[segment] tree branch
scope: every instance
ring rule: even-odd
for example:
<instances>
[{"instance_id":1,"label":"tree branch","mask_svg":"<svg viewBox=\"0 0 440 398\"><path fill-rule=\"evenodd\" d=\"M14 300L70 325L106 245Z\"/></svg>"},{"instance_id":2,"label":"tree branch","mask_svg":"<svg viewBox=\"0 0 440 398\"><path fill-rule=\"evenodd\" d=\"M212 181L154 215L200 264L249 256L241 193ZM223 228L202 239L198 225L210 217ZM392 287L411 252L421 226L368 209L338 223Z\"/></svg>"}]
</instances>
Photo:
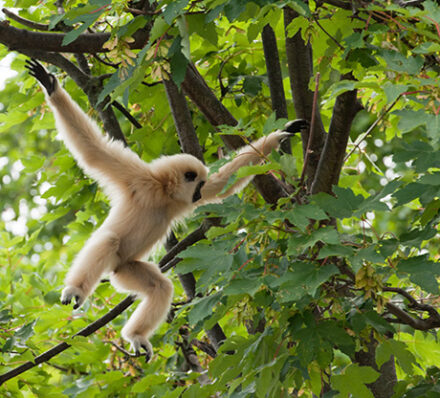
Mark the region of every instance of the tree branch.
<instances>
[{"instance_id":1,"label":"tree branch","mask_svg":"<svg viewBox=\"0 0 440 398\"><path fill-rule=\"evenodd\" d=\"M287 28L298 15L294 10L289 7L284 7L284 20L286 40L286 51L292 95L297 118L301 118L311 121L313 105L313 98L314 94L308 87L310 79L313 77L313 66L311 45L304 42L299 31L293 36L289 38ZM312 182L316 171L323 146L325 137L325 132L319 111L315 113L314 128L315 133L310 147L311 151L309 155L309 159L305 173L308 179L309 186ZM307 147L309 132L305 131L301 132L303 147L303 156L306 156Z\"/></svg>"},{"instance_id":2,"label":"tree branch","mask_svg":"<svg viewBox=\"0 0 440 398\"><path fill-rule=\"evenodd\" d=\"M185 93L196 105L212 125L216 127L222 125L235 126L239 123L219 100L213 92L208 86L193 64L189 64L187 70L184 81L182 83L182 87ZM237 149L245 144L241 137L233 135L223 135L222 138L226 145L230 149Z\"/></svg>"},{"instance_id":3,"label":"tree branch","mask_svg":"<svg viewBox=\"0 0 440 398\"><path fill-rule=\"evenodd\" d=\"M61 33L32 32L24 29L16 28L10 25L8 21L0 21L0 42L12 50L20 51L38 49L45 52L82 53L91 53L108 52L108 49L104 49L103 44L110 39L110 33L88 33L80 34L76 40L66 45L62 44L65 34ZM134 41L129 44L130 49L141 49L147 44L149 36L149 29L145 28L139 30L133 34Z\"/></svg>"},{"instance_id":4,"label":"tree branch","mask_svg":"<svg viewBox=\"0 0 440 398\"><path fill-rule=\"evenodd\" d=\"M312 195L319 192L331 192L332 186L337 184L343 164L350 131L353 120L356 114L361 108L357 101L357 89L342 93L337 98L334 107L328 135L321 156L311 190ZM343 79L354 80L353 75L350 74L343 76Z\"/></svg>"},{"instance_id":5,"label":"tree branch","mask_svg":"<svg viewBox=\"0 0 440 398\"><path fill-rule=\"evenodd\" d=\"M112 106L119 110L137 129L142 128L142 126L130 113L127 109L122 106L119 102L115 101L113 101L112 104Z\"/></svg>"},{"instance_id":6,"label":"tree branch","mask_svg":"<svg viewBox=\"0 0 440 398\"><path fill-rule=\"evenodd\" d=\"M196 134L186 99L182 92L172 80L163 79L165 80L163 81L170 106L175 125L179 138L182 150L184 153L188 153L196 157L204 163L203 154L203 150Z\"/></svg>"},{"instance_id":7,"label":"tree branch","mask_svg":"<svg viewBox=\"0 0 440 398\"><path fill-rule=\"evenodd\" d=\"M48 361L55 356L64 351L71 346L69 343L63 342L40 355L36 357L33 361L29 361L10 371L0 375L0 386L8 380L19 375L40 364ZM77 333L73 336L82 336L86 337L92 334L115 318L136 301L134 296L129 296L117 305L106 314Z\"/></svg>"},{"instance_id":8,"label":"tree branch","mask_svg":"<svg viewBox=\"0 0 440 398\"><path fill-rule=\"evenodd\" d=\"M419 302L415 299L407 292L400 288L388 287L384 287L382 291L398 293L409 301L408 307L417 311L421 311L428 312L429 316L428 318L420 318L420 317L411 315L404 310L393 303L387 303L386 307L390 313L396 317L397 319L388 320L391 322L395 322L407 324L415 329L426 331L440 326L440 315L436 309L430 305Z\"/></svg>"},{"instance_id":9,"label":"tree branch","mask_svg":"<svg viewBox=\"0 0 440 398\"><path fill-rule=\"evenodd\" d=\"M17 15L9 10L3 7L2 11L7 17L19 23L24 26L34 29L42 31L49 31L49 25L45 24L41 24L30 20L28 20Z\"/></svg>"},{"instance_id":10,"label":"tree branch","mask_svg":"<svg viewBox=\"0 0 440 398\"><path fill-rule=\"evenodd\" d=\"M276 37L272 28L269 24L263 27L262 35L262 41L265 59L267 73L272 104L272 108L275 112L277 119L288 118L288 114L283 82ZM284 140L281 144L281 150L286 153L291 153L290 140Z\"/></svg>"}]
</instances>

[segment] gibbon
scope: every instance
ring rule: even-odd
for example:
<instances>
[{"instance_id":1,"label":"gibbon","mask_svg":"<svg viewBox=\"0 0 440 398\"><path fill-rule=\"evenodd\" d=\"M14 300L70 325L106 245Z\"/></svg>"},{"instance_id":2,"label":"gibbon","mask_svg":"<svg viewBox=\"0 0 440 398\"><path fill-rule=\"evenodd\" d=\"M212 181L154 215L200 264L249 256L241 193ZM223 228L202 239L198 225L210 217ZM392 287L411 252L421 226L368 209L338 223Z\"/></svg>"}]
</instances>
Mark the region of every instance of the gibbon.
<instances>
[{"instance_id":1,"label":"gibbon","mask_svg":"<svg viewBox=\"0 0 440 398\"><path fill-rule=\"evenodd\" d=\"M93 291L104 273L110 274L110 280L117 289L134 293L142 300L122 330L122 336L129 341L135 353L139 356L141 348L146 351L147 362L153 353L149 338L168 313L173 295L173 283L161 273L157 265L141 260L156 244L167 236L173 223L189 213L196 207L209 202L217 202L243 188L252 177L247 177L235 182L226 192L222 192L230 177L242 166L260 163L273 149L277 148L281 140L307 126L307 122L303 120L292 121L285 131L276 131L241 149L233 160L223 166L214 174L208 177L208 168L198 159L188 154L179 154L161 157L147 164L120 142L111 140L108 135L103 135L95 123L88 117L59 84L55 76L47 72L39 62L33 59L27 61L27 68L46 90L46 97L55 115L56 125L62 139L77 161L80 167L102 187L110 199L111 209L108 216L101 226L96 230L76 257L65 279L65 286L61 295L61 302L66 305L75 300L74 309L79 308Z\"/></svg>"}]
</instances>

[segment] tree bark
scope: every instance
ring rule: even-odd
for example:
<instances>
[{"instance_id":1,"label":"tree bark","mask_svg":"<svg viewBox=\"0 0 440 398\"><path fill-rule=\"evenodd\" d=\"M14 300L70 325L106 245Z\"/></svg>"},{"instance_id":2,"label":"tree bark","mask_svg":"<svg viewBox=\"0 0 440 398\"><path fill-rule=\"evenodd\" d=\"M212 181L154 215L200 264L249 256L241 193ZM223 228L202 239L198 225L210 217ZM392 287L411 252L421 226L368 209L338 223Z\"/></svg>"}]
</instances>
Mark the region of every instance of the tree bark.
<instances>
[{"instance_id":1,"label":"tree bark","mask_svg":"<svg viewBox=\"0 0 440 398\"><path fill-rule=\"evenodd\" d=\"M303 40L299 31L292 37L288 36L287 28L298 15L294 10L287 6L284 9L284 21L286 36L286 51L292 96L297 117L311 121L313 105L313 93L309 88L309 83L313 75L313 69L312 50L310 44L306 44ZM309 157L305 174L307 178L307 185L310 186L314 178L324 143L325 135L325 131L319 110L315 114L313 143L311 142ZM309 134L307 131L302 132L303 154L305 158Z\"/></svg>"},{"instance_id":2,"label":"tree bark","mask_svg":"<svg viewBox=\"0 0 440 398\"><path fill-rule=\"evenodd\" d=\"M262 41L265 59L267 73L272 104L272 108L275 113L277 119L288 118L288 114L283 82L282 72L281 69L276 37L271 25L267 25L263 28L262 35ZM291 153L291 149L290 140L284 140L281 144L281 150L286 153Z\"/></svg>"},{"instance_id":3,"label":"tree bark","mask_svg":"<svg viewBox=\"0 0 440 398\"><path fill-rule=\"evenodd\" d=\"M357 101L357 90L352 90L344 93L338 96L335 103L329 130L311 189L311 193L325 192L330 193L333 185L337 185L342 168L352 122L357 112L361 109ZM342 77L348 79L353 79L351 74Z\"/></svg>"}]
</instances>

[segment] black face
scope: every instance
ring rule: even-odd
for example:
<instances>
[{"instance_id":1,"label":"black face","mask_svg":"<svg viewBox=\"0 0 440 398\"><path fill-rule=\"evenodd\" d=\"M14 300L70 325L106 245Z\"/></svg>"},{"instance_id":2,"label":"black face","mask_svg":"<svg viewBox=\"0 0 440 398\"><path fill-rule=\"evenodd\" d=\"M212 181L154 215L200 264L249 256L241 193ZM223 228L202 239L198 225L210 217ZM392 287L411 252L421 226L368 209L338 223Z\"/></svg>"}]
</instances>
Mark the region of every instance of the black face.
<instances>
[{"instance_id":1,"label":"black face","mask_svg":"<svg viewBox=\"0 0 440 398\"><path fill-rule=\"evenodd\" d=\"M191 182L195 180L197 176L197 173L193 171L187 171L184 175L186 181Z\"/></svg>"},{"instance_id":2,"label":"black face","mask_svg":"<svg viewBox=\"0 0 440 398\"><path fill-rule=\"evenodd\" d=\"M192 202L194 203L201 199L201 188L204 186L205 182L206 181L200 181L197 186L195 190L192 198Z\"/></svg>"}]
</instances>

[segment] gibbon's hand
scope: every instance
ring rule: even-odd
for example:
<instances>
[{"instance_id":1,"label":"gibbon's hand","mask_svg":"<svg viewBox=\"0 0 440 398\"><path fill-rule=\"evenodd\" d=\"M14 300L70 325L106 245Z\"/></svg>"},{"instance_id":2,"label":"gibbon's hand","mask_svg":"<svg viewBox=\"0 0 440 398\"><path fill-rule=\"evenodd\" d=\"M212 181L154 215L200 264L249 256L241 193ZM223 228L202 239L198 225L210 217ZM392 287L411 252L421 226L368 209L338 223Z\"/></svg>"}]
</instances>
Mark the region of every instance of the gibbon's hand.
<instances>
[{"instance_id":1,"label":"gibbon's hand","mask_svg":"<svg viewBox=\"0 0 440 398\"><path fill-rule=\"evenodd\" d=\"M26 64L25 66L29 71L29 73L39 81L44 87L50 96L55 90L57 86L57 81L54 75L48 73L44 67L36 60L32 58L30 60L26 60Z\"/></svg>"},{"instance_id":2,"label":"gibbon's hand","mask_svg":"<svg viewBox=\"0 0 440 398\"><path fill-rule=\"evenodd\" d=\"M84 303L85 299L84 293L83 292L80 288L72 286L68 286L62 290L61 301L63 305L67 305L71 303L72 299L75 299L76 303L73 305L73 309L77 309Z\"/></svg>"},{"instance_id":3,"label":"gibbon's hand","mask_svg":"<svg viewBox=\"0 0 440 398\"><path fill-rule=\"evenodd\" d=\"M291 121L287 122L283 131L290 133L293 135L301 131L302 130L309 128L310 124L307 120L303 119L298 119Z\"/></svg>"}]
</instances>

